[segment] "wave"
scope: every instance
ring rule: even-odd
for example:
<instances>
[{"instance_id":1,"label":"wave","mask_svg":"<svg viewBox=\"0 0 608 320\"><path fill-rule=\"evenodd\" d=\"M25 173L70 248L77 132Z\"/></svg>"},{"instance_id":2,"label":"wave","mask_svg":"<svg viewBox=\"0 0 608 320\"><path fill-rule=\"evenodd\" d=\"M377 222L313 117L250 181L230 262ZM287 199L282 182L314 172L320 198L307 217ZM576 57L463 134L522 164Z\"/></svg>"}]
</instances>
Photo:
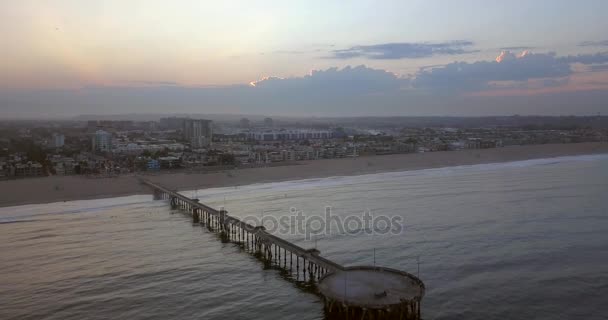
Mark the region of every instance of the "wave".
<instances>
[{"instance_id":1,"label":"wave","mask_svg":"<svg viewBox=\"0 0 608 320\"><path fill-rule=\"evenodd\" d=\"M330 188L338 186L358 185L383 181L392 181L399 182L408 177L425 176L447 176L457 174L497 170L505 168L518 168L538 166L551 166L569 162L594 161L608 159L608 154L568 156L507 162L469 165L378 173L367 174L352 176L337 176L266 183L259 183L235 187L212 188L201 190L192 190L183 192L186 196L198 198L202 200L209 199L218 199L222 196L254 196L259 197L266 193L284 192L286 197L289 191ZM4 224L35 221L37 217L61 214L73 214L94 213L118 207L133 205L140 205L155 206L150 195L136 195L130 196L101 199L71 201L0 208L0 224Z\"/></svg>"},{"instance_id":2,"label":"wave","mask_svg":"<svg viewBox=\"0 0 608 320\"><path fill-rule=\"evenodd\" d=\"M39 221L37 220L8 220L0 219L0 225L7 224L23 223L34 222Z\"/></svg>"},{"instance_id":3,"label":"wave","mask_svg":"<svg viewBox=\"0 0 608 320\"><path fill-rule=\"evenodd\" d=\"M396 171L349 176L335 176L320 178L293 180L281 182L259 183L235 187L224 187L185 191L187 195L201 199L238 194L257 193L283 191L305 190L315 188L329 188L337 186L342 186L392 180L400 181L403 178L414 176L446 176L471 172L478 172L489 171L512 168L521 168L539 166L549 166L572 162L587 162L608 159L608 154L565 156L557 157L503 162L445 167L411 170Z\"/></svg>"},{"instance_id":4,"label":"wave","mask_svg":"<svg viewBox=\"0 0 608 320\"><path fill-rule=\"evenodd\" d=\"M42 217L57 215L76 214L88 214L106 211L115 208L119 208L127 206L142 205L152 206L155 204L151 200L151 196L145 195L136 195L134 196L129 196L103 199L85 200L28 205L0 208L0 224L18 223L25 222L32 222L37 221Z\"/></svg>"}]
</instances>

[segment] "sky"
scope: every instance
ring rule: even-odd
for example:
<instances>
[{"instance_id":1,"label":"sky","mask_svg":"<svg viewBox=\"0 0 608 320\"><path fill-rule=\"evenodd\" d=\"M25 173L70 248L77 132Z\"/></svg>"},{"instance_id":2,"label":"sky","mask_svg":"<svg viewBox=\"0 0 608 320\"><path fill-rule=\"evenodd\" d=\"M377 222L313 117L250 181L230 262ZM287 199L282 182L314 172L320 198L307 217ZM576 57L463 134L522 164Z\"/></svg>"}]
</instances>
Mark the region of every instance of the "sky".
<instances>
[{"instance_id":1,"label":"sky","mask_svg":"<svg viewBox=\"0 0 608 320\"><path fill-rule=\"evenodd\" d=\"M431 115L471 116L524 114L585 115L608 112L608 88L608 2L601 0L566 1L562 0L481 0L317 1L103 0L0 1L0 117L57 117L84 114L148 113L231 113L304 116Z\"/></svg>"}]
</instances>

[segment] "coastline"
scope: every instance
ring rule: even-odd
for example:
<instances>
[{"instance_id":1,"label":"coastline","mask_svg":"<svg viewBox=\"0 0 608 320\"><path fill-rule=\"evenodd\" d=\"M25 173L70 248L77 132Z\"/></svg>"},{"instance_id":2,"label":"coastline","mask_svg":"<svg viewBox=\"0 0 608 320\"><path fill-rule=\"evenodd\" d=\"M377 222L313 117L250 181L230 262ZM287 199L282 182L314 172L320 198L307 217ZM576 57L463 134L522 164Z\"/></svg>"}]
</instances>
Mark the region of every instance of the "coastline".
<instances>
[{"instance_id":1,"label":"coastline","mask_svg":"<svg viewBox=\"0 0 608 320\"><path fill-rule=\"evenodd\" d=\"M351 158L302 161L289 165L241 169L210 173L191 173L187 172L144 174L138 176L177 190L186 190L247 185L257 183L275 182L336 176L348 176L386 172L403 171L455 166L506 162L557 157L608 153L608 142L593 143L557 144L514 146L500 148L406 154L400 154ZM0 207L68 201L106 198L150 193L149 189L139 183L136 174L110 178L90 178L79 176L59 176L0 181Z\"/></svg>"}]
</instances>

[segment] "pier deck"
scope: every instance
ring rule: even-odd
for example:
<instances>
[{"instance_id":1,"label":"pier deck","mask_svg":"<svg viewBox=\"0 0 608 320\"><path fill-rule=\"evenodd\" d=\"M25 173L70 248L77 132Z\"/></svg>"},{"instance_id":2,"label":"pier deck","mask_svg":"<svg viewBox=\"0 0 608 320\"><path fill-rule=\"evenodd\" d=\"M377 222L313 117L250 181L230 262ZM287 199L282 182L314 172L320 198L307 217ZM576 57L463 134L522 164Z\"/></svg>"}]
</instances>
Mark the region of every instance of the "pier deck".
<instances>
[{"instance_id":1,"label":"pier deck","mask_svg":"<svg viewBox=\"0 0 608 320\"><path fill-rule=\"evenodd\" d=\"M346 267L321 256L317 249L306 249L266 232L264 226L253 226L227 214L226 210L217 210L188 197L142 178L141 183L153 188L155 200L168 200L173 208L180 209L192 214L193 222L202 224L213 231L219 232L223 240L239 243L245 248L252 250L254 254L266 263L273 264L293 274L294 268L297 280L302 276L304 281L316 285L325 305L325 313L328 318L359 319L420 319L420 303L425 291L424 285L420 279L406 272L387 268L375 267Z\"/></svg>"},{"instance_id":2,"label":"pier deck","mask_svg":"<svg viewBox=\"0 0 608 320\"><path fill-rule=\"evenodd\" d=\"M223 212L210 207L189 198L177 192L171 190L147 180L142 180L143 183L164 194L164 197L179 202L178 204L183 207L184 205L189 210L199 209L204 214L209 215L211 218L223 221L220 227L233 226L257 237L258 241L275 245L328 271L344 270L344 267L332 261L318 255L316 250L308 250L294 244L271 234L266 232L263 228L253 226Z\"/></svg>"}]
</instances>

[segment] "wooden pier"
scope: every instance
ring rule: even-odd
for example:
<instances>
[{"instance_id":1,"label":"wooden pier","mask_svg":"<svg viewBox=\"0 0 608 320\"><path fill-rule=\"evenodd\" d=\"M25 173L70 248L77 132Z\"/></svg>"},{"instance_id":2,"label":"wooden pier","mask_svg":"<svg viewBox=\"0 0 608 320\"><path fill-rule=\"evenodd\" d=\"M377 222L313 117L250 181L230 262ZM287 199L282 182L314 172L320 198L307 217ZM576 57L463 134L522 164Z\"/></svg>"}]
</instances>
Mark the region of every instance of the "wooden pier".
<instances>
[{"instance_id":1,"label":"wooden pier","mask_svg":"<svg viewBox=\"0 0 608 320\"><path fill-rule=\"evenodd\" d=\"M142 183L152 188L155 200L168 200L173 209L180 209L192 215L193 223L199 223L213 232L219 233L222 240L237 243L249 249L266 264L273 265L296 274L297 279L303 278L304 282L308 282L319 288L317 292L324 300L326 317L349 319L353 317L360 319L420 319L420 302L425 290L424 285L418 278L408 273L385 268L369 267L345 267L321 256L317 249L306 249L266 232L264 226L253 226L229 215L226 210L217 210L188 197L147 180L141 179ZM350 287L358 293L355 299L345 292L342 296L335 292L341 292L344 285L345 291ZM394 277L390 281L386 282L387 275ZM348 275L353 274L356 269L357 278Z\"/></svg>"}]
</instances>

